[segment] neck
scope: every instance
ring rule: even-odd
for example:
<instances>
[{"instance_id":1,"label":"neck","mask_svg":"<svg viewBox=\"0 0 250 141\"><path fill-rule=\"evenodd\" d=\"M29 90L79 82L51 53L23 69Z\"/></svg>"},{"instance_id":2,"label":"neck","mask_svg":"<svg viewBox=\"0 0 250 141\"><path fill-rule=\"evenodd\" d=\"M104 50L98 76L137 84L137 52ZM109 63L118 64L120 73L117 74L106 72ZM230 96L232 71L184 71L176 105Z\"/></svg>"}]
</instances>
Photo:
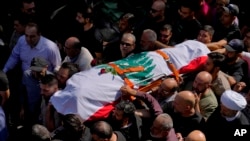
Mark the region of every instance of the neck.
<instances>
[{"instance_id":1,"label":"neck","mask_svg":"<svg viewBox=\"0 0 250 141\"><path fill-rule=\"evenodd\" d=\"M158 23L164 21L165 17L166 16L162 16L161 18L156 21L156 23Z\"/></svg>"},{"instance_id":2,"label":"neck","mask_svg":"<svg viewBox=\"0 0 250 141\"><path fill-rule=\"evenodd\" d=\"M83 26L84 31L87 31L93 27L93 23L88 23Z\"/></svg>"},{"instance_id":3,"label":"neck","mask_svg":"<svg viewBox=\"0 0 250 141\"><path fill-rule=\"evenodd\" d=\"M117 141L117 135L114 133L113 133L109 141Z\"/></svg>"}]
</instances>

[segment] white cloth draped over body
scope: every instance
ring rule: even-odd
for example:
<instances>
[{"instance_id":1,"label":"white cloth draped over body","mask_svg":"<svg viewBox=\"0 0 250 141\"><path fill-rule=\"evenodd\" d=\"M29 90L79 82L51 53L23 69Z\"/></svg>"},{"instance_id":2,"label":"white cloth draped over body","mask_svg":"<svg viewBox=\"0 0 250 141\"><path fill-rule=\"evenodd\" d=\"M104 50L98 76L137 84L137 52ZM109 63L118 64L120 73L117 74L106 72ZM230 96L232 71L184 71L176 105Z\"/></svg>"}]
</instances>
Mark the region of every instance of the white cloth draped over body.
<instances>
[{"instance_id":1,"label":"white cloth draped over body","mask_svg":"<svg viewBox=\"0 0 250 141\"><path fill-rule=\"evenodd\" d=\"M119 75L115 75L111 72L100 74L101 69L106 68L110 68L110 66L106 64L94 67L89 70L80 72L72 76L67 82L66 88L57 92L51 97L50 101L56 110L63 115L71 113L78 114L85 120L89 120L101 118L105 117L112 109L112 103L118 99L121 95L119 91L120 87L124 85L124 81ZM163 57L154 51L149 52L144 52L130 56L121 60L113 62L121 68L124 68L138 65L139 66L143 66L145 70L141 72L134 72L126 73L126 76L135 84L140 82L147 78L151 77L155 79L162 74L168 75L172 74L171 70L168 67ZM186 41L177 45L173 48L160 49L169 56L171 61L178 70L183 66L187 65L190 61L198 57L202 56L207 55L210 51L207 46L197 41L191 40Z\"/></svg>"}]
</instances>

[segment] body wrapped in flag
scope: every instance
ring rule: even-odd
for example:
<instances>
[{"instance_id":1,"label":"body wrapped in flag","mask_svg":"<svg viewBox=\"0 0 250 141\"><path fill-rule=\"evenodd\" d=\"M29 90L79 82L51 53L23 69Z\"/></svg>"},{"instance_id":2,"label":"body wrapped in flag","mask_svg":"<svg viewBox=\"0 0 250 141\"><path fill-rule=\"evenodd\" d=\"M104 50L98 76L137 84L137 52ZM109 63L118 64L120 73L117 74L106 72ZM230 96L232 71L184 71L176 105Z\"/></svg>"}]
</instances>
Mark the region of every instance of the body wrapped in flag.
<instances>
[{"instance_id":1,"label":"body wrapped in flag","mask_svg":"<svg viewBox=\"0 0 250 141\"><path fill-rule=\"evenodd\" d=\"M83 71L76 74L71 77L67 82L66 88L57 92L51 97L50 101L54 107L59 113L64 114L73 113L78 114L85 120L91 120L103 118L108 116L109 112L112 110L115 103L120 97L119 88L128 82L124 82L125 78L136 87L142 87L147 85L158 79L163 75L171 75L173 72L168 66L164 57L155 51L149 52L144 52L130 56L121 60L101 65L94 67L87 71ZM194 59L202 56L206 56L210 52L208 48L203 44L199 42L193 40L189 40L177 45L173 48L167 48L159 50L169 56L169 60L175 67L178 70L185 66ZM124 73L120 73L118 70L122 71ZM120 69L116 69L117 66Z\"/></svg>"}]
</instances>

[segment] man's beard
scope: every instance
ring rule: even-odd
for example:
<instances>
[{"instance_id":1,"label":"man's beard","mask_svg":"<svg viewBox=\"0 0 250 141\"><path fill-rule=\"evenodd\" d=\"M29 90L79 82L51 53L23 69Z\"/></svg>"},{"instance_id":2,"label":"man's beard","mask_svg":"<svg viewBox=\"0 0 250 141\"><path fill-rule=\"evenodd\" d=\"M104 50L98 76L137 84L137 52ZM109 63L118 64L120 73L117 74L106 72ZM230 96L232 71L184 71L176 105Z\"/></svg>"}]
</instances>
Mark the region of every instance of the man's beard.
<instances>
[{"instance_id":1,"label":"man's beard","mask_svg":"<svg viewBox=\"0 0 250 141\"><path fill-rule=\"evenodd\" d=\"M233 58L226 57L225 60L227 63L230 63L236 60L238 58L236 57L231 57Z\"/></svg>"},{"instance_id":2,"label":"man's beard","mask_svg":"<svg viewBox=\"0 0 250 141\"><path fill-rule=\"evenodd\" d=\"M202 90L199 90L193 87L192 86L192 91L198 94L198 95L204 93L206 90L206 88Z\"/></svg>"}]
</instances>

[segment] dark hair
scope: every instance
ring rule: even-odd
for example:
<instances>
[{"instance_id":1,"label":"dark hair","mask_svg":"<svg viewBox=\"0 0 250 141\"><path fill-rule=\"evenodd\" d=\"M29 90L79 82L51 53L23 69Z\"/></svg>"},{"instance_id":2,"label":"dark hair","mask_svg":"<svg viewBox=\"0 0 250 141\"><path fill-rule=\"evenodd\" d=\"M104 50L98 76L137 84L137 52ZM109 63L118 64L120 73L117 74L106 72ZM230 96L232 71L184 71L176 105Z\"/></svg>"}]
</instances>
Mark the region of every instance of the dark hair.
<instances>
[{"instance_id":1,"label":"dark hair","mask_svg":"<svg viewBox=\"0 0 250 141\"><path fill-rule=\"evenodd\" d=\"M106 122L104 121L98 121L94 123L90 130L91 134L95 134L96 135L100 138L105 139L110 139L112 137L113 131L112 127Z\"/></svg>"},{"instance_id":2,"label":"dark hair","mask_svg":"<svg viewBox=\"0 0 250 141\"><path fill-rule=\"evenodd\" d=\"M82 14L82 17L87 18L89 18L89 22L91 22L92 23L94 18L93 9L93 8L89 6L90 7L79 7L76 11Z\"/></svg>"},{"instance_id":3,"label":"dark hair","mask_svg":"<svg viewBox=\"0 0 250 141\"><path fill-rule=\"evenodd\" d=\"M213 36L215 31L213 27L210 25L205 25L200 29L206 31L207 32L212 36Z\"/></svg>"},{"instance_id":4,"label":"dark hair","mask_svg":"<svg viewBox=\"0 0 250 141\"><path fill-rule=\"evenodd\" d=\"M135 16L133 15L135 14L130 13L126 13L124 14L119 18L122 19L126 19L128 21L128 25L132 28L134 27L136 20Z\"/></svg>"},{"instance_id":5,"label":"dark hair","mask_svg":"<svg viewBox=\"0 0 250 141\"><path fill-rule=\"evenodd\" d=\"M119 110L123 111L123 116L126 117L134 117L134 113L136 109L133 103L129 101L125 101L124 100L120 101L117 105L116 103L116 106L115 106L117 110Z\"/></svg>"},{"instance_id":6,"label":"dark hair","mask_svg":"<svg viewBox=\"0 0 250 141\"><path fill-rule=\"evenodd\" d=\"M62 117L63 123L63 127L67 130L78 133L81 133L83 130L85 126L84 125L81 120L79 116L75 114L67 114Z\"/></svg>"},{"instance_id":7,"label":"dark hair","mask_svg":"<svg viewBox=\"0 0 250 141\"><path fill-rule=\"evenodd\" d=\"M65 69L69 69L69 78L74 74L78 72L79 72L79 68L78 65L70 62L64 62L61 66L61 68Z\"/></svg>"},{"instance_id":8,"label":"dark hair","mask_svg":"<svg viewBox=\"0 0 250 141\"><path fill-rule=\"evenodd\" d=\"M200 8L199 4L197 0L181 0L180 3L180 7L184 7L188 8L192 11L197 12Z\"/></svg>"},{"instance_id":9,"label":"dark hair","mask_svg":"<svg viewBox=\"0 0 250 141\"><path fill-rule=\"evenodd\" d=\"M221 67L223 65L225 58L226 57L222 54L218 52L212 52L208 54L207 54L209 58L213 61L214 67Z\"/></svg>"},{"instance_id":10,"label":"dark hair","mask_svg":"<svg viewBox=\"0 0 250 141\"><path fill-rule=\"evenodd\" d=\"M31 137L32 139L30 140L35 141L50 141L51 139L50 133L46 127L42 125L38 124L36 124L32 126L32 132Z\"/></svg>"},{"instance_id":11,"label":"dark hair","mask_svg":"<svg viewBox=\"0 0 250 141\"><path fill-rule=\"evenodd\" d=\"M26 3L30 4L31 3L36 1L33 0L23 0L19 1L19 4L18 4L20 8L23 8L23 4Z\"/></svg>"},{"instance_id":12,"label":"dark hair","mask_svg":"<svg viewBox=\"0 0 250 141\"><path fill-rule=\"evenodd\" d=\"M170 24L166 24L162 26L164 27L161 28L162 31L166 31L167 30L172 31L172 26Z\"/></svg>"},{"instance_id":13,"label":"dark hair","mask_svg":"<svg viewBox=\"0 0 250 141\"><path fill-rule=\"evenodd\" d=\"M56 84L57 86L58 82L58 81L56 77L52 74L46 74L45 76L41 78L41 84L46 84L51 86Z\"/></svg>"},{"instance_id":14,"label":"dark hair","mask_svg":"<svg viewBox=\"0 0 250 141\"><path fill-rule=\"evenodd\" d=\"M37 33L40 34L41 32L41 30L39 26L36 22L30 22L25 26L28 27L35 27L37 29Z\"/></svg>"},{"instance_id":15,"label":"dark hair","mask_svg":"<svg viewBox=\"0 0 250 141\"><path fill-rule=\"evenodd\" d=\"M27 25L29 21L28 17L24 14L20 13L15 13L17 14L13 14L12 20L15 21L16 20L22 25L26 26Z\"/></svg>"}]
</instances>

